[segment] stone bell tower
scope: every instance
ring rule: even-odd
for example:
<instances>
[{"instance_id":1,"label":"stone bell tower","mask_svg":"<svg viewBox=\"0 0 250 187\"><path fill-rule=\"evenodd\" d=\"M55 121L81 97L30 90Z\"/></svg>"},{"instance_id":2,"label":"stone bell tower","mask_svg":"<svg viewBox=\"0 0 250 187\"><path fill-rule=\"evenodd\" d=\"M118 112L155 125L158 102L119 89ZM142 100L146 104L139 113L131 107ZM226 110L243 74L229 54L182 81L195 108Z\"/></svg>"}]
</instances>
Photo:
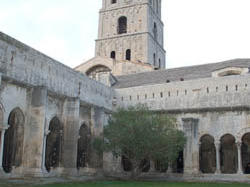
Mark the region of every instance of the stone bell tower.
<instances>
[{"instance_id":1,"label":"stone bell tower","mask_svg":"<svg viewBox=\"0 0 250 187\"><path fill-rule=\"evenodd\" d=\"M153 66L157 69L161 69L165 68L165 51L163 47L163 23L161 19L161 0L103 0L100 12L98 38L96 41L96 56L112 58L123 62L129 61L139 63L149 64Z\"/></svg>"}]
</instances>

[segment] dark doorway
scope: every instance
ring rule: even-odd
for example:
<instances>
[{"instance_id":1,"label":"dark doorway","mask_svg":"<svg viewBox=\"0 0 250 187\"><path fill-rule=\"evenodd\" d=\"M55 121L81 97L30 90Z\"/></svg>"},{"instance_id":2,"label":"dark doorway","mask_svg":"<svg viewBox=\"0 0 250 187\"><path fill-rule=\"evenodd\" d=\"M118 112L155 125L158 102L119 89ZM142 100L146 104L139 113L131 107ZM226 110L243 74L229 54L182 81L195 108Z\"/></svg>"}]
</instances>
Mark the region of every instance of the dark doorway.
<instances>
[{"instance_id":1,"label":"dark doorway","mask_svg":"<svg viewBox=\"0 0 250 187\"><path fill-rule=\"evenodd\" d=\"M82 168L87 167L87 163L89 162L90 144L91 138L91 132L87 125L85 124L84 124L80 127L79 134L80 138L78 140L77 158L77 169L78 169Z\"/></svg>"},{"instance_id":2,"label":"dark doorway","mask_svg":"<svg viewBox=\"0 0 250 187\"><path fill-rule=\"evenodd\" d=\"M3 164L2 162L3 170L7 173L11 173L13 167L17 167L21 166L22 161L23 149L24 129L24 116L22 111L18 108L15 108L10 114L8 119L8 123L9 127L7 131L6 129L4 140L3 157Z\"/></svg>"},{"instance_id":3,"label":"dark doorway","mask_svg":"<svg viewBox=\"0 0 250 187\"><path fill-rule=\"evenodd\" d=\"M49 126L49 130L50 132L47 136L46 142L45 161L45 166L47 171L50 172L51 168L56 168L60 166L61 157L62 149L62 145L63 129L62 125L57 117L54 117L50 122Z\"/></svg>"},{"instance_id":4,"label":"dark doorway","mask_svg":"<svg viewBox=\"0 0 250 187\"><path fill-rule=\"evenodd\" d=\"M238 160L237 145L236 147L235 139L232 135L228 134L226 135L224 135L221 139L220 159L221 163L221 172L225 174L233 174L237 172Z\"/></svg>"},{"instance_id":5,"label":"dark doorway","mask_svg":"<svg viewBox=\"0 0 250 187\"><path fill-rule=\"evenodd\" d=\"M200 142L201 143L199 152L200 164L200 171L203 173L215 173L216 169L216 150L214 142L214 138L212 136L208 135L203 135L205 136L201 137Z\"/></svg>"}]
</instances>

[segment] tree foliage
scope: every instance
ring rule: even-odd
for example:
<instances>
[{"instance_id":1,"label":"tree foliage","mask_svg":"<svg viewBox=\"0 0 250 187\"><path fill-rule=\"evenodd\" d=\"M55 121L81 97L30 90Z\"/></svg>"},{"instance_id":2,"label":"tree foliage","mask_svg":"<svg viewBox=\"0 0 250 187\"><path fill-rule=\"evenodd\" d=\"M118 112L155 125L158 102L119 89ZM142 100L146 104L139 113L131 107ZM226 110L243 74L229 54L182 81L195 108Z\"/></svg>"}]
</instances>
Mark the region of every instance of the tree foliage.
<instances>
[{"instance_id":1,"label":"tree foliage","mask_svg":"<svg viewBox=\"0 0 250 187\"><path fill-rule=\"evenodd\" d=\"M143 169L141 165L142 160L150 160L159 161L162 163L168 163L177 159L178 154L183 148L186 140L182 131L177 130L176 125L176 120L172 117L165 114L158 114L150 112L147 107L142 105L137 106L126 109L121 108L112 114L107 126L104 127L104 143L102 147L104 151L108 152L112 152L116 156L123 156L130 160L132 164L132 176L135 177L139 175Z\"/></svg>"}]
</instances>

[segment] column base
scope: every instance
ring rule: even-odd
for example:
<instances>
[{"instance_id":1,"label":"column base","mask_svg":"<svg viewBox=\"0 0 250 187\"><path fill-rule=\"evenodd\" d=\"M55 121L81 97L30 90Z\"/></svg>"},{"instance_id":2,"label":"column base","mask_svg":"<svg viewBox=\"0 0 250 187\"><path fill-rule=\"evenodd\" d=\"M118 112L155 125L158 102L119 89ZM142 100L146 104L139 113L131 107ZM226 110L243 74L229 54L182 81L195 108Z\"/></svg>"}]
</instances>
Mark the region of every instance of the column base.
<instances>
[{"instance_id":1,"label":"column base","mask_svg":"<svg viewBox=\"0 0 250 187\"><path fill-rule=\"evenodd\" d=\"M237 174L240 175L244 175L244 174L242 171L238 171Z\"/></svg>"},{"instance_id":2,"label":"column base","mask_svg":"<svg viewBox=\"0 0 250 187\"><path fill-rule=\"evenodd\" d=\"M217 175L221 174L221 171L220 170L216 170L215 174Z\"/></svg>"}]
</instances>

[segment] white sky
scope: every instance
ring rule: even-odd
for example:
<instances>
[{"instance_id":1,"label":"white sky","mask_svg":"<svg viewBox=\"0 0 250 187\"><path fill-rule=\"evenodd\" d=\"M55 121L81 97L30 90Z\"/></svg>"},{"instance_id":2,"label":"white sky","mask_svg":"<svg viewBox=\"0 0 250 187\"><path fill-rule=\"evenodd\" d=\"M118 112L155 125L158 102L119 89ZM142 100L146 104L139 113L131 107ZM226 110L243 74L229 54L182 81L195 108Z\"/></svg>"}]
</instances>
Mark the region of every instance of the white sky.
<instances>
[{"instance_id":1,"label":"white sky","mask_svg":"<svg viewBox=\"0 0 250 187\"><path fill-rule=\"evenodd\" d=\"M250 58L250 0L162 0L163 20L165 24L165 48L167 52L167 68L221 61L236 58ZM0 30L5 33L64 63L69 66L73 67L94 56L94 41L97 37L98 19L98 12L101 6L101 0L0 0Z\"/></svg>"}]
</instances>

